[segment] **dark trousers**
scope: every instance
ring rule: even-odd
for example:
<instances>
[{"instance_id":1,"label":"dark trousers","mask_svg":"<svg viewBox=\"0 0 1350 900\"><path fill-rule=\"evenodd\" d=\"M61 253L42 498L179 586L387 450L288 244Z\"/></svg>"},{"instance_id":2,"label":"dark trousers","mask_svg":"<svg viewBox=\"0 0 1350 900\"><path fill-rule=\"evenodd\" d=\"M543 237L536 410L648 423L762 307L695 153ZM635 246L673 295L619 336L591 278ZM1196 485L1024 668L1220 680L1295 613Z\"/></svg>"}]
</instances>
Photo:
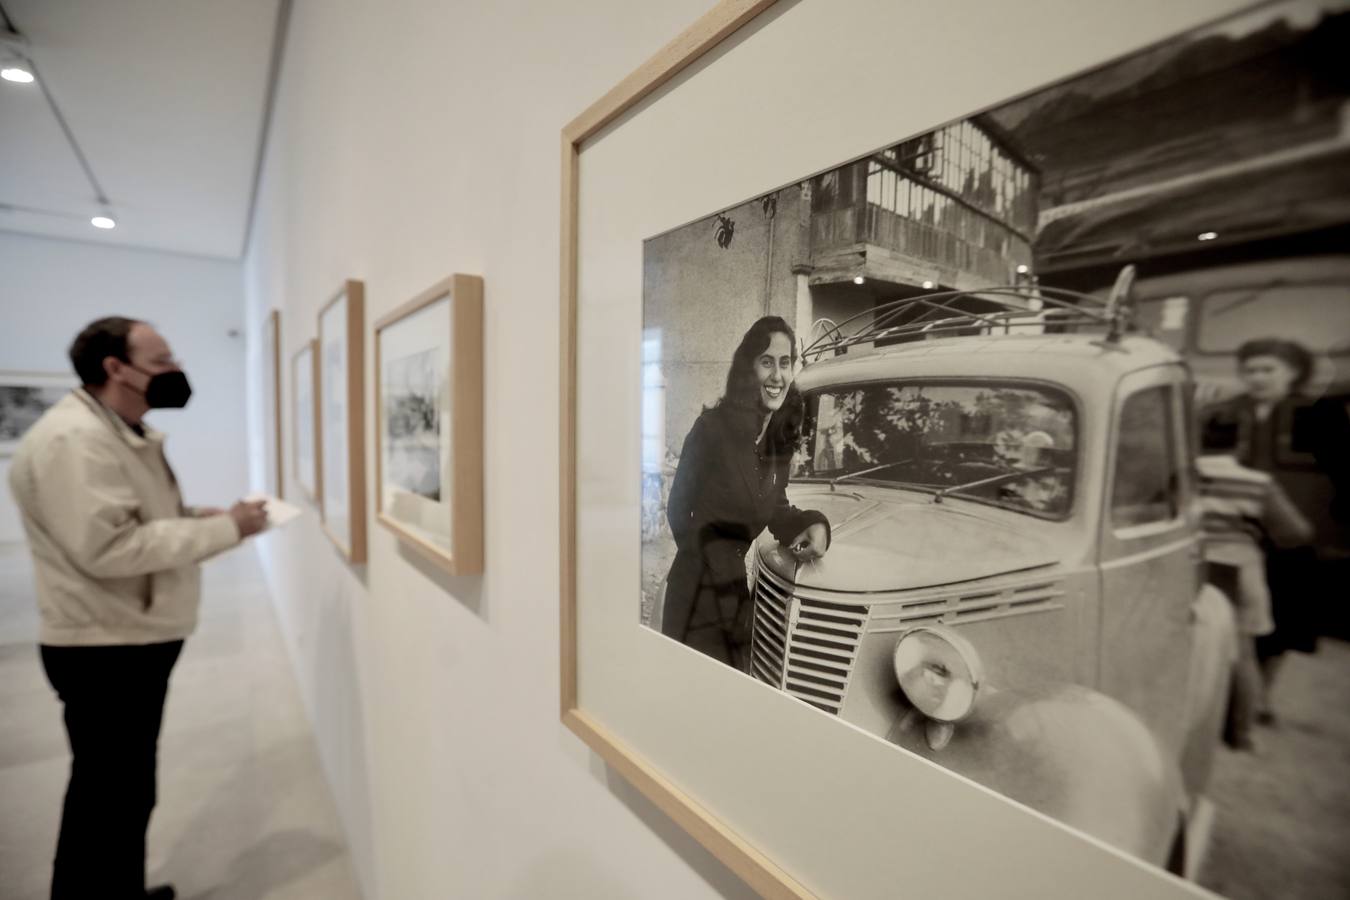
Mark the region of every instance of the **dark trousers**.
<instances>
[{"instance_id":1,"label":"dark trousers","mask_svg":"<svg viewBox=\"0 0 1350 900\"><path fill-rule=\"evenodd\" d=\"M156 800L157 745L170 674L182 648L182 640L161 644L69 647L41 646L41 656L47 677L64 705L64 721L73 757L56 852L51 893L52 900L130 900L145 896L146 831Z\"/></svg>"}]
</instances>

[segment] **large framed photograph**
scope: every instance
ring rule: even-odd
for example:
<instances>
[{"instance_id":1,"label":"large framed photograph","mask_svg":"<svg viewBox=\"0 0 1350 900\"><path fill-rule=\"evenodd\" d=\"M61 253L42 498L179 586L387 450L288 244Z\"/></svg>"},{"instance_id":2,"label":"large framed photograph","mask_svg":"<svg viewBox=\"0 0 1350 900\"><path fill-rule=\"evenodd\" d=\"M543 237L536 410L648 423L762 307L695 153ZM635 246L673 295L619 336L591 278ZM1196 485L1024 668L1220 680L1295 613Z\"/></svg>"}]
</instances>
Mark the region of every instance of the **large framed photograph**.
<instances>
[{"instance_id":1,"label":"large framed photograph","mask_svg":"<svg viewBox=\"0 0 1350 900\"><path fill-rule=\"evenodd\" d=\"M264 324L262 345L264 358L263 411L264 436L266 443L266 469L267 491L278 498L284 495L284 461L282 431L282 396L280 311L274 309L269 312Z\"/></svg>"},{"instance_id":2,"label":"large framed photograph","mask_svg":"<svg viewBox=\"0 0 1350 900\"><path fill-rule=\"evenodd\" d=\"M323 530L351 564L366 562L365 434L364 429L364 284L357 280L347 280L342 288L321 309L318 318L319 377L317 402L321 403L319 456L320 506Z\"/></svg>"},{"instance_id":3,"label":"large framed photograph","mask_svg":"<svg viewBox=\"0 0 1350 900\"><path fill-rule=\"evenodd\" d=\"M480 574L483 565L482 452L482 280L476 276L458 274L442 280L381 319L375 324L377 520L452 575Z\"/></svg>"},{"instance_id":4,"label":"large framed photograph","mask_svg":"<svg viewBox=\"0 0 1350 900\"><path fill-rule=\"evenodd\" d=\"M318 387L321 377L319 366L320 358L317 340L309 340L292 356L291 369L293 396L292 422L293 444L293 475L303 494L315 503L319 503L321 481L319 448L322 438L322 428Z\"/></svg>"},{"instance_id":5,"label":"large framed photograph","mask_svg":"<svg viewBox=\"0 0 1350 900\"><path fill-rule=\"evenodd\" d=\"M12 456L24 433L43 413L78 385L77 378L69 374L13 371L0 371L0 457Z\"/></svg>"},{"instance_id":6,"label":"large framed photograph","mask_svg":"<svg viewBox=\"0 0 1350 900\"><path fill-rule=\"evenodd\" d=\"M564 130L562 712L568 727L757 890L772 897L892 897L903 885L948 896L1196 896L1202 887L1235 898L1337 896L1348 887L1338 849L1350 836L1350 797L1342 791L1350 718L1319 701L1350 679L1350 630L1340 597L1350 551L1350 203L1349 81L1339 60L1350 16L1338 2L1148 4L1147 10L1016 4L877 5L847 0L837 4L723 3Z\"/></svg>"}]
</instances>

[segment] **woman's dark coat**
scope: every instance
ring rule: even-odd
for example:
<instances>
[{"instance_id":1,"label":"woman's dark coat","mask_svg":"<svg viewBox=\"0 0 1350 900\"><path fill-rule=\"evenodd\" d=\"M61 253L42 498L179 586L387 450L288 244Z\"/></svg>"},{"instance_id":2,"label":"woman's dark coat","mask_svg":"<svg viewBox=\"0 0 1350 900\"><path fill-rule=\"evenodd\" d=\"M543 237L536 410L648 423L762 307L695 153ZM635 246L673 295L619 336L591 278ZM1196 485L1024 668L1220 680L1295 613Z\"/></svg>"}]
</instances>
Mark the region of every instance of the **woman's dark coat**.
<instances>
[{"instance_id":1,"label":"woman's dark coat","mask_svg":"<svg viewBox=\"0 0 1350 900\"><path fill-rule=\"evenodd\" d=\"M758 441L762 413L725 403L702 412L686 437L668 502L667 515L678 549L667 580L661 631L682 641L701 592L709 591L719 606L722 598L735 597L737 612L748 595L745 557L753 541L766 527L779 542L790 543L813 523L829 524L822 512L797 509L788 503L786 492L792 448L774 448L772 439Z\"/></svg>"}]
</instances>

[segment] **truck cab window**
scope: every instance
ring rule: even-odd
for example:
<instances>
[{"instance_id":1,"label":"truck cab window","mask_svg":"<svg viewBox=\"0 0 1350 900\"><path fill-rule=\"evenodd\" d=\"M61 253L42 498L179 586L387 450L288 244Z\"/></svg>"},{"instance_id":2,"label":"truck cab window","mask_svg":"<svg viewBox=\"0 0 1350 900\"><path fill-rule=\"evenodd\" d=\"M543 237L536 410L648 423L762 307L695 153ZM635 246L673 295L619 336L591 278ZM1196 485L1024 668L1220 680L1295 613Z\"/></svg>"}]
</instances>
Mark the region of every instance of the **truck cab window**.
<instances>
[{"instance_id":1,"label":"truck cab window","mask_svg":"<svg viewBox=\"0 0 1350 900\"><path fill-rule=\"evenodd\" d=\"M1176 519L1179 511L1179 474L1177 465L1176 436L1171 413L1171 386L1160 386L1142 390L1127 399L1121 408L1111 505L1111 522L1118 528Z\"/></svg>"}]
</instances>

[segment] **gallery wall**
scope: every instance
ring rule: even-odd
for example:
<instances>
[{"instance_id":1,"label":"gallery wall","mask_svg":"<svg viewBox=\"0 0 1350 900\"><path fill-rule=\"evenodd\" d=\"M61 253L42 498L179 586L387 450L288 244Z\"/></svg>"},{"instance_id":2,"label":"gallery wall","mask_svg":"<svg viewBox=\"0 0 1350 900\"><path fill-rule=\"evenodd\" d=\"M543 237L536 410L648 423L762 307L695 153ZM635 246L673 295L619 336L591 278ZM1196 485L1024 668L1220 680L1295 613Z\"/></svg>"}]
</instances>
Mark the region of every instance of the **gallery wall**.
<instances>
[{"instance_id":1,"label":"gallery wall","mask_svg":"<svg viewBox=\"0 0 1350 900\"><path fill-rule=\"evenodd\" d=\"M320 531L316 510L289 487L293 423L285 416L288 497L306 508L305 518L259 542L277 609L364 892L370 898L750 897L736 879L599 763L558 721L558 235L560 132L564 124L704 12L709 2L449 3L300 0L294 7L245 273L252 435L260 434L261 333L267 309L280 309L287 410L290 402L289 357L315 332L318 309L350 277L365 281L367 335L376 319L450 273L484 276L486 420L486 576L455 579L409 555L372 516L368 565L349 567ZM263 486L263 449L253 442L250 463L255 486ZM373 497L374 445L367 434L368 494ZM368 417L374 374L366 370Z\"/></svg>"},{"instance_id":2,"label":"gallery wall","mask_svg":"<svg viewBox=\"0 0 1350 900\"><path fill-rule=\"evenodd\" d=\"M246 486L244 392L241 269L239 262L0 232L0 369L73 375L66 353L73 338L90 321L109 314L149 320L164 335L190 377L194 395L187 409L155 411L146 420L169 435L165 448L189 504L227 506L242 495ZM23 540L22 526L7 487L9 459L0 458L0 542Z\"/></svg>"},{"instance_id":3,"label":"gallery wall","mask_svg":"<svg viewBox=\"0 0 1350 900\"><path fill-rule=\"evenodd\" d=\"M749 897L748 889L605 767L558 722L558 320L560 128L706 11L711 0L454 3L296 0L244 269L251 435L261 434L262 323L270 308L280 310L286 409L290 409L290 357L315 333L318 310L349 277L365 281L367 360L372 323L436 281L458 271L484 277L486 574L480 578L450 578L421 559L371 518L368 564L349 566L321 531L315 506L287 491L307 512L301 520L258 541L276 607L362 887L369 898ZM953 48L952 72L966 85L1017 83L958 50L982 3L913 0L928 45ZM1070 15L1071 4L1042 2L998 39L1025 46L1069 46L1093 26ZM249 441L252 484L263 486L266 447ZM367 497L373 496L374 440L366 428ZM802 130L816 127L832 111L803 109ZM296 426L283 416L288 465ZM374 377L367 368L365 410L370 420ZM653 156L651 178L661 177L661 160ZM917 38L902 34L896 52Z\"/></svg>"}]
</instances>

